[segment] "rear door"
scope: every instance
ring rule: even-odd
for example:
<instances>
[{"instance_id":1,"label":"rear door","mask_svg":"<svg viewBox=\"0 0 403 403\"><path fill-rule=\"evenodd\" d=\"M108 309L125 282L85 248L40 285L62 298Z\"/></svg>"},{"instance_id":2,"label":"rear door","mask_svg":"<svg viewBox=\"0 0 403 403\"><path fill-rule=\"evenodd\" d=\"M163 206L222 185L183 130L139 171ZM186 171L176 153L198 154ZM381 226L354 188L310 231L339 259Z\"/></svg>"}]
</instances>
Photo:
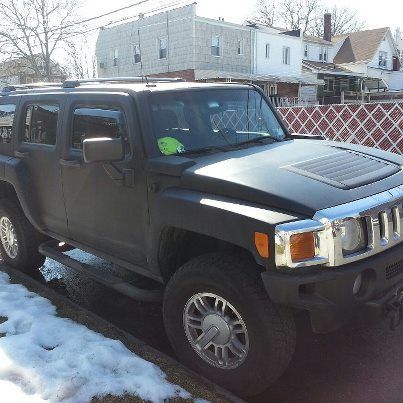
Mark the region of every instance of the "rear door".
<instances>
[{"instance_id":1,"label":"rear door","mask_svg":"<svg viewBox=\"0 0 403 403\"><path fill-rule=\"evenodd\" d=\"M64 192L70 236L74 240L93 249L138 265L146 266L146 229L148 225L147 194L146 182L143 169L142 147L140 143L133 98L126 94L89 94L85 95L73 94L67 109L68 113L65 120L66 142L64 151L61 161ZM95 137L123 137L126 145L126 155L124 160L116 163L85 163L83 159L82 146L83 140Z\"/></svg>"},{"instance_id":2,"label":"rear door","mask_svg":"<svg viewBox=\"0 0 403 403\"><path fill-rule=\"evenodd\" d=\"M46 231L63 236L67 235L67 224L61 182L60 154L61 138L60 140L62 113L64 100L63 95L43 95L39 96L30 95L21 97L20 110L17 130L18 134L15 150L15 156L21 159L25 167L25 175L19 179L24 181L23 185L24 189L29 189L29 198L28 202L35 212L35 219Z\"/></svg>"}]
</instances>

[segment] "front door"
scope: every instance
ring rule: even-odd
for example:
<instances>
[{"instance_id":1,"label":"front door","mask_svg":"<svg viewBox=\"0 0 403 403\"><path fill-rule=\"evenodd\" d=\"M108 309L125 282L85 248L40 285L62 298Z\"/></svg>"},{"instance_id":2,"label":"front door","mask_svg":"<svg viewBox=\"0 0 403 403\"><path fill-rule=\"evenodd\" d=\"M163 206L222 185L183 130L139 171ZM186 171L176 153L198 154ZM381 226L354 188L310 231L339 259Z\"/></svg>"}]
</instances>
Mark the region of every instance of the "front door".
<instances>
[{"instance_id":1,"label":"front door","mask_svg":"<svg viewBox=\"0 0 403 403\"><path fill-rule=\"evenodd\" d=\"M64 204L61 180L61 171L59 163L61 140L61 128L63 95L47 96L41 95L39 103L37 96L23 96L19 114L20 118L17 124L18 137L15 150L15 155L23 161L25 175L20 179L24 181L24 189L30 189L26 196L33 218L40 227L50 233L66 236L67 232L66 214Z\"/></svg>"},{"instance_id":2,"label":"front door","mask_svg":"<svg viewBox=\"0 0 403 403\"><path fill-rule=\"evenodd\" d=\"M65 121L66 135L65 150L61 158L62 177L70 237L81 244L120 259L142 266L146 266L146 247L145 236L148 219L146 182L142 170L137 125L134 117L134 107L132 98L128 96L109 94L104 95L90 94L83 96L72 94ZM125 142L126 155L124 160L116 163L85 163L83 159L82 146L83 140L95 137L123 137Z\"/></svg>"}]
</instances>

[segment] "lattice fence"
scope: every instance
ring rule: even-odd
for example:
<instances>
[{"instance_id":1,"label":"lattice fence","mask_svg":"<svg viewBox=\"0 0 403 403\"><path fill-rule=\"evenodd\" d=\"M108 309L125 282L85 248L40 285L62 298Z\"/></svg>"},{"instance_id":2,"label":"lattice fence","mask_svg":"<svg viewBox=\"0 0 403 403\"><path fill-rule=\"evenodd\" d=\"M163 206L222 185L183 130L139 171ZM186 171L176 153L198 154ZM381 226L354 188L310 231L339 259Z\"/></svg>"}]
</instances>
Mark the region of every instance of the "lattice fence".
<instances>
[{"instance_id":1,"label":"lattice fence","mask_svg":"<svg viewBox=\"0 0 403 403\"><path fill-rule=\"evenodd\" d=\"M288 126L291 132L300 133L304 133L321 134L332 140L348 142L375 147L394 152L399 154L403 154L403 103L370 103L366 104L361 104L329 105L309 107L282 107L277 109Z\"/></svg>"}]
</instances>

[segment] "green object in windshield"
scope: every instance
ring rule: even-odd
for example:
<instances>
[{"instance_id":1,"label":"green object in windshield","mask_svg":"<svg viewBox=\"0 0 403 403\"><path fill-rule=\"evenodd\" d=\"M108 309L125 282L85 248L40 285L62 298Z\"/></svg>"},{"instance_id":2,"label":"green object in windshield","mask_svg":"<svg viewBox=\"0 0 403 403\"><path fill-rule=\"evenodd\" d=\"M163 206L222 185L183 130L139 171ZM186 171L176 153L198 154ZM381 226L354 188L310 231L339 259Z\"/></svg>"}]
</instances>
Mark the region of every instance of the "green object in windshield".
<instances>
[{"instance_id":1,"label":"green object in windshield","mask_svg":"<svg viewBox=\"0 0 403 403\"><path fill-rule=\"evenodd\" d=\"M176 139L172 137L165 137L158 139L158 146L162 154L166 155L170 155L178 153L181 153L185 151L185 149L182 143L181 143Z\"/></svg>"}]
</instances>

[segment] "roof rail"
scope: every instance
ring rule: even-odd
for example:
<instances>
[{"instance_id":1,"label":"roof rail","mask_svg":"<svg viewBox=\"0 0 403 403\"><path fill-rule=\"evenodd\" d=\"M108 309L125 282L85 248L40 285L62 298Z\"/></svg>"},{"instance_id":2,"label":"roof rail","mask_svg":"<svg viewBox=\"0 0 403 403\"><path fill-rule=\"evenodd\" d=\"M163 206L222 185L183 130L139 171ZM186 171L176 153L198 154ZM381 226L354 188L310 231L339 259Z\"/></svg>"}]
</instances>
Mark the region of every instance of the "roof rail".
<instances>
[{"instance_id":1,"label":"roof rail","mask_svg":"<svg viewBox=\"0 0 403 403\"><path fill-rule=\"evenodd\" d=\"M63 83L38 82L40 83L23 84L19 84L4 86L0 93L1 95L5 95L18 91L30 90L42 88L57 87L61 87Z\"/></svg>"},{"instance_id":2,"label":"roof rail","mask_svg":"<svg viewBox=\"0 0 403 403\"><path fill-rule=\"evenodd\" d=\"M70 80L66 80L63 84L63 88L74 88L78 87L82 84L88 84L111 83L146 83L144 84L153 83L178 82L185 81L181 78L153 77L140 76L138 77L124 77L102 78L86 79Z\"/></svg>"}]
</instances>

